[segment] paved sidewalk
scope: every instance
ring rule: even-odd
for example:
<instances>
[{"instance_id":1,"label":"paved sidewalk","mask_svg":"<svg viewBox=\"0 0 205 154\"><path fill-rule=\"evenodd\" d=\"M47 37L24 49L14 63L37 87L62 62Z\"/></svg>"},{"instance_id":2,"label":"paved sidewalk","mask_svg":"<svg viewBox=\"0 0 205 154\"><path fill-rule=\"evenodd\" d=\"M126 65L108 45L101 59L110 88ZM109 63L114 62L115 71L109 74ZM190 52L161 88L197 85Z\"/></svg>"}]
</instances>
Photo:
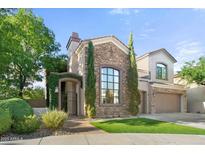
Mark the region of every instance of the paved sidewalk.
<instances>
[{"instance_id":1,"label":"paved sidewalk","mask_svg":"<svg viewBox=\"0 0 205 154\"><path fill-rule=\"evenodd\" d=\"M189 126L199 128L205 129L205 114L189 113L162 113L158 114L143 114L139 116L142 117L152 119L166 121L171 122L175 122L173 123Z\"/></svg>"},{"instance_id":2,"label":"paved sidewalk","mask_svg":"<svg viewBox=\"0 0 205 154\"><path fill-rule=\"evenodd\" d=\"M0 144L25 145L23 144L36 145L205 145L205 136L199 135L187 135L165 134L129 134L131 133L123 134L110 134L106 133L108 134L88 134L72 135L56 136L52 136L35 139L27 140L23 140L4 142L0 142Z\"/></svg>"}]
</instances>

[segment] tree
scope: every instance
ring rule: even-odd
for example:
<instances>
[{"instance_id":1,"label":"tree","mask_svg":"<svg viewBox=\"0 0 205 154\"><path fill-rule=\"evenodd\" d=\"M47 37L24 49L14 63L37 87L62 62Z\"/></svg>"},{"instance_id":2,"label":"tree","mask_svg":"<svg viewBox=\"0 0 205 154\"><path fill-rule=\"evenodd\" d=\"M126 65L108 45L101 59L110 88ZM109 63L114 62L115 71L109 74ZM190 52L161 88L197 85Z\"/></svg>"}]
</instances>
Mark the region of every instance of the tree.
<instances>
[{"instance_id":1,"label":"tree","mask_svg":"<svg viewBox=\"0 0 205 154\"><path fill-rule=\"evenodd\" d=\"M205 57L201 57L198 62L194 61L184 63L186 64L182 67L182 69L179 74L182 79L184 79L189 83L195 83L199 85L205 85Z\"/></svg>"},{"instance_id":2,"label":"tree","mask_svg":"<svg viewBox=\"0 0 205 154\"><path fill-rule=\"evenodd\" d=\"M94 47L91 41L88 43L87 56L87 70L85 90L85 95L86 109L86 113L88 116L89 117L94 117L96 114L95 102L96 96L96 89L95 85L96 83L96 79L94 71Z\"/></svg>"},{"instance_id":3,"label":"tree","mask_svg":"<svg viewBox=\"0 0 205 154\"><path fill-rule=\"evenodd\" d=\"M23 95L24 95L24 99L44 99L45 95L44 97L44 88L40 87L31 88L29 87L27 88L25 88Z\"/></svg>"},{"instance_id":4,"label":"tree","mask_svg":"<svg viewBox=\"0 0 205 154\"><path fill-rule=\"evenodd\" d=\"M136 115L139 111L140 98L140 94L138 88L138 77L137 66L136 62L134 49L133 42L133 35L131 32L128 45L129 51L129 60L128 77L128 88L129 104L129 111L132 115Z\"/></svg>"},{"instance_id":5,"label":"tree","mask_svg":"<svg viewBox=\"0 0 205 154\"><path fill-rule=\"evenodd\" d=\"M42 59L43 68L45 69L45 73L46 89L46 98L47 106L49 106L49 91L48 78L51 72L66 72L67 70L67 62L68 60L66 55L56 55L52 56L53 55L49 56L44 56Z\"/></svg>"},{"instance_id":6,"label":"tree","mask_svg":"<svg viewBox=\"0 0 205 154\"><path fill-rule=\"evenodd\" d=\"M6 15L1 19L0 24L0 69L1 67L0 74L0 80L4 81L6 86L17 88L19 97L22 97L24 88L33 83L33 81L41 81L43 77L39 73L43 68L42 60L43 58L51 55L55 55L59 50L60 45L55 41L55 36L51 30L47 28L43 22L43 19L34 15L31 10L19 9L17 12L11 15Z\"/></svg>"}]
</instances>

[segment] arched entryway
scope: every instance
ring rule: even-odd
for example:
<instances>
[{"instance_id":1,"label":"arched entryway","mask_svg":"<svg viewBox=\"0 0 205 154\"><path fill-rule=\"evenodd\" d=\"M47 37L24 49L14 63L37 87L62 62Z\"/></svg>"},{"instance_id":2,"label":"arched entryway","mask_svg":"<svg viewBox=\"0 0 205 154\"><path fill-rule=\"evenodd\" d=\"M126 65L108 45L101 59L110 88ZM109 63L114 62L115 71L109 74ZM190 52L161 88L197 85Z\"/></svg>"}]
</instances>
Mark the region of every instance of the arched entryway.
<instances>
[{"instance_id":1,"label":"arched entryway","mask_svg":"<svg viewBox=\"0 0 205 154\"><path fill-rule=\"evenodd\" d=\"M83 115L83 105L81 102L81 81L77 80L78 79L67 78L63 78L59 80L58 89L59 89L58 98L58 106L60 110L64 110L66 112L71 116L78 116Z\"/></svg>"}]
</instances>

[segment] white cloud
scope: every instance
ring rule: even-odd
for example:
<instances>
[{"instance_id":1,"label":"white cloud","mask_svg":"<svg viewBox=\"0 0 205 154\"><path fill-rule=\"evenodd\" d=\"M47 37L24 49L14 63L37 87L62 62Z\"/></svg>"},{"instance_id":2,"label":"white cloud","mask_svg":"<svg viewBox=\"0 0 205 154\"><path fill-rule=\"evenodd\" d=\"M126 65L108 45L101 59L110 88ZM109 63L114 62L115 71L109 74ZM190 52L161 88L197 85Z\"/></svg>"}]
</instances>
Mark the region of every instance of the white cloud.
<instances>
[{"instance_id":1,"label":"white cloud","mask_svg":"<svg viewBox=\"0 0 205 154\"><path fill-rule=\"evenodd\" d=\"M119 8L115 8L117 9L113 9L110 11L108 12L112 15L131 15L132 13L137 14L139 13L139 10L137 9L131 9Z\"/></svg>"},{"instance_id":2,"label":"white cloud","mask_svg":"<svg viewBox=\"0 0 205 154\"><path fill-rule=\"evenodd\" d=\"M177 43L176 45L176 49L177 53L175 56L178 62L175 65L175 71L179 71L184 64L184 63L189 61L196 60L200 57L204 55L204 49L200 42L199 41L195 41L187 40L186 41L182 41Z\"/></svg>"}]
</instances>

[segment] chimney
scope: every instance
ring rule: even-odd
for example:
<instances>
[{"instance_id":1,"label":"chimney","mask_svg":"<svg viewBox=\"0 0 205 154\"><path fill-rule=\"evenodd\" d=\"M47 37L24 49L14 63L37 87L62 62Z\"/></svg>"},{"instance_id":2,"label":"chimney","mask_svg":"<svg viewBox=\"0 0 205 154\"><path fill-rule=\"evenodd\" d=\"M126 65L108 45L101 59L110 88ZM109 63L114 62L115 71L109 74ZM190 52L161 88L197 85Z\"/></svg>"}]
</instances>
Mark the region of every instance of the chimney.
<instances>
[{"instance_id":1,"label":"chimney","mask_svg":"<svg viewBox=\"0 0 205 154\"><path fill-rule=\"evenodd\" d=\"M72 32L72 34L69 39L67 44L66 47L68 51L68 56L69 58L72 54L77 48L81 40L79 37L78 33L74 32Z\"/></svg>"},{"instance_id":2,"label":"chimney","mask_svg":"<svg viewBox=\"0 0 205 154\"><path fill-rule=\"evenodd\" d=\"M77 48L80 43L81 39L79 37L78 33L74 32L72 32L72 35L70 37L66 46L68 53L68 61L67 70L69 71L70 58L73 53Z\"/></svg>"}]
</instances>

